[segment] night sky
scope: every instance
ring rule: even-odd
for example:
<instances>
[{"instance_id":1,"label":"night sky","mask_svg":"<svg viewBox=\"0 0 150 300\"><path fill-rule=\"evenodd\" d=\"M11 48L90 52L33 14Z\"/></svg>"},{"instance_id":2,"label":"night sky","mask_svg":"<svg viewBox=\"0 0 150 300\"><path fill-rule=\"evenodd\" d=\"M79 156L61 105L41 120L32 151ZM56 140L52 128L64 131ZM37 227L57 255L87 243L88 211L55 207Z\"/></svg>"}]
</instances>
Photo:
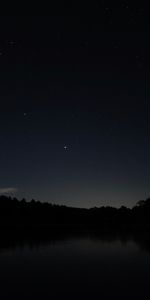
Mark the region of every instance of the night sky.
<instances>
[{"instance_id":1,"label":"night sky","mask_svg":"<svg viewBox=\"0 0 150 300\"><path fill-rule=\"evenodd\" d=\"M99 1L99 5L80 10L73 6L67 11L63 6L61 15L39 16L0 16L0 194L8 194L29 200L33 198L37 200L80 207L89 207L105 205L119 206L124 205L131 207L139 200L150 197L150 41L148 8L143 3L131 5L131 1Z\"/></svg>"}]
</instances>

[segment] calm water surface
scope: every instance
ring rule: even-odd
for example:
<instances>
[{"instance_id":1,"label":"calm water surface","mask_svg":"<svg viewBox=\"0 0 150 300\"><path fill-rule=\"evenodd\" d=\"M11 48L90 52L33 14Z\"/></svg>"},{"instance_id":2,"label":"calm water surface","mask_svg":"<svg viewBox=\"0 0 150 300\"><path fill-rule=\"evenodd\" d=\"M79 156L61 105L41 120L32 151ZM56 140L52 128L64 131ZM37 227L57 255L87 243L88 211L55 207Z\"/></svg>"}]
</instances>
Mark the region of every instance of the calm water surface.
<instances>
[{"instance_id":1,"label":"calm water surface","mask_svg":"<svg viewBox=\"0 0 150 300\"><path fill-rule=\"evenodd\" d=\"M17 299L61 299L65 297L69 299L110 299L115 297L119 299L138 299L136 298L146 299L150 294L150 252L148 247L145 247L145 243L138 243L132 238L124 240L119 238L111 239L94 236L70 237L62 239L53 239L36 243L32 242L17 243L13 246L10 244L6 246L1 243L0 250L0 293L1 299L10 299L14 297Z\"/></svg>"}]
</instances>

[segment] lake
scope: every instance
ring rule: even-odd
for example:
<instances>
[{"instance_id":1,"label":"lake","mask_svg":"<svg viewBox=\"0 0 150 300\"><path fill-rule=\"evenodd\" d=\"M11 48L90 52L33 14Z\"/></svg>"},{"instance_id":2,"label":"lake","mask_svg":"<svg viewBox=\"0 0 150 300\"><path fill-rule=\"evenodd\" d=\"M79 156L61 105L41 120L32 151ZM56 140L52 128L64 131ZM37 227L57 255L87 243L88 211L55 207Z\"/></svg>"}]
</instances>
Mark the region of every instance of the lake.
<instances>
[{"instance_id":1,"label":"lake","mask_svg":"<svg viewBox=\"0 0 150 300\"><path fill-rule=\"evenodd\" d=\"M10 299L15 296L15 299L61 299L65 297L65 299L109 299L113 298L124 299L135 299L139 298L143 299L150 296L150 250L149 235L137 234L134 236L102 234L90 234L49 234L46 238L41 235L39 238L37 233L35 238L15 238L9 234L7 238L7 232L0 242L0 293L1 299Z\"/></svg>"}]
</instances>

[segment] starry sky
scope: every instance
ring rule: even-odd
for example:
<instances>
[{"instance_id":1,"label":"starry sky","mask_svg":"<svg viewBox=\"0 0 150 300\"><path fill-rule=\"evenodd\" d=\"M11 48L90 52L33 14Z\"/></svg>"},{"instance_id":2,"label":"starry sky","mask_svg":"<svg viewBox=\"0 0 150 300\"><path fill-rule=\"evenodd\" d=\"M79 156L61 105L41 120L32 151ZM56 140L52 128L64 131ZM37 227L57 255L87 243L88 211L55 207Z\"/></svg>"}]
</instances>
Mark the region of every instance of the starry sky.
<instances>
[{"instance_id":1,"label":"starry sky","mask_svg":"<svg viewBox=\"0 0 150 300\"><path fill-rule=\"evenodd\" d=\"M24 197L28 200L34 198L41 201L80 207L89 207L105 205L119 206L124 205L131 207L139 200L149 197L150 193L150 59L149 22L148 9L143 2L132 5L129 1L100 1L96 6L79 9L70 5L69 9L61 6L61 14L54 14L47 16L0 16L0 194L7 194L15 196L20 199Z\"/></svg>"}]
</instances>

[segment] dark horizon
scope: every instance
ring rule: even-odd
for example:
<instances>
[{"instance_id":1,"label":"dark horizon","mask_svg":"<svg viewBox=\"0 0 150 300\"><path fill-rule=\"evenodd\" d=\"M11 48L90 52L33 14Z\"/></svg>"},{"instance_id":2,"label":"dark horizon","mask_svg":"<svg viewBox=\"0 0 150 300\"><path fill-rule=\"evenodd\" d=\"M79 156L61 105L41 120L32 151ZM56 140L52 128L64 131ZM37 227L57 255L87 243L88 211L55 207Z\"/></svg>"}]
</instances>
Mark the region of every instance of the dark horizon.
<instances>
[{"instance_id":1,"label":"dark horizon","mask_svg":"<svg viewBox=\"0 0 150 300\"><path fill-rule=\"evenodd\" d=\"M143 200L138 201L136 205L131 209L124 206L117 208L110 206L93 207L88 209L87 208L71 207L62 205L58 205L46 202L37 201L33 199L28 202L24 198L20 201L16 198L9 197L2 195L4 196L0 196L0 229L18 229L22 231L23 228L38 228L42 230L45 228L54 230L58 228L59 230L63 230L67 227L68 229L72 229L72 226L77 229L88 228L99 230L106 228L110 229L120 230L124 229L126 231L132 232L133 229L143 229L149 230L150 225L150 221L149 217L150 213L150 198Z\"/></svg>"},{"instance_id":2,"label":"dark horizon","mask_svg":"<svg viewBox=\"0 0 150 300\"><path fill-rule=\"evenodd\" d=\"M124 207L128 209L131 209L137 206L139 202L140 204L148 199L150 199L150 197L148 197L145 199L138 199L133 206L129 206L125 205L125 203L119 206L112 205L105 205L95 206L87 207L77 206L67 205L63 203L59 203L59 201L56 202L58 203L52 202L49 198L49 201L44 201L41 199L31 198L31 197L27 199L28 198L22 197L23 198L18 198L17 195L12 194L14 193L9 194L5 193L7 194L0 194L0 199L3 198L14 200L14 199L20 202L25 201L26 203L30 203L31 201L35 201L35 203L48 204L56 206L62 206L70 208L74 208L85 209L89 210L95 208L107 207L111 207L116 209L120 209L120 208Z\"/></svg>"}]
</instances>

